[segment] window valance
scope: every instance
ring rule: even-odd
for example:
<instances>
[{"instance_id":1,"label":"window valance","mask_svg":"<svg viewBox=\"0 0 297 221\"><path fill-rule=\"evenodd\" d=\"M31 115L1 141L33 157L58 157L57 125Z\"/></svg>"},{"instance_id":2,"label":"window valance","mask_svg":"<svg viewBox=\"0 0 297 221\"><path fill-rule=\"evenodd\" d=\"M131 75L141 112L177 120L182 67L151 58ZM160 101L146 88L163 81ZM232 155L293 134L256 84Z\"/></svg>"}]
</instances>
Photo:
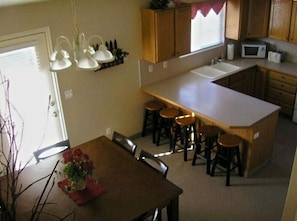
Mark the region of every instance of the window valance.
<instances>
[{"instance_id":1,"label":"window valance","mask_svg":"<svg viewBox=\"0 0 297 221\"><path fill-rule=\"evenodd\" d=\"M220 12L223 6L226 1L227 0L209 0L211 1L207 1L192 3L192 19L194 19L198 11L205 17L206 17L210 10L213 9L213 11L217 14Z\"/></svg>"}]
</instances>

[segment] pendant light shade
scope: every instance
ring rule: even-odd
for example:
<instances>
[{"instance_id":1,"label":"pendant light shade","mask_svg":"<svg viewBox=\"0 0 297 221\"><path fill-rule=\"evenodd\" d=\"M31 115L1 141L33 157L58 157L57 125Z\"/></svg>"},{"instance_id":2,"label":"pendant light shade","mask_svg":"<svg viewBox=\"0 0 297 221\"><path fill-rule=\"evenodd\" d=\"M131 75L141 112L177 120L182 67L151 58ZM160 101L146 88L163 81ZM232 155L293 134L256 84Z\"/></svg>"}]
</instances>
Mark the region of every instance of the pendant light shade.
<instances>
[{"instance_id":1,"label":"pendant light shade","mask_svg":"<svg viewBox=\"0 0 297 221\"><path fill-rule=\"evenodd\" d=\"M79 59L77 63L77 67L78 69L87 70L91 70L98 69L100 67L97 61L93 58L89 52L86 52L83 57L84 58Z\"/></svg>"},{"instance_id":2,"label":"pendant light shade","mask_svg":"<svg viewBox=\"0 0 297 221\"><path fill-rule=\"evenodd\" d=\"M54 71L58 71L63 70L69 68L72 64L72 63L69 59L69 53L64 50L58 50L60 51L55 50L51 55L50 58L51 63L52 61L51 69L49 70Z\"/></svg>"},{"instance_id":3,"label":"pendant light shade","mask_svg":"<svg viewBox=\"0 0 297 221\"><path fill-rule=\"evenodd\" d=\"M108 51L105 45L101 44L99 47L98 52L97 50L93 56L96 60L100 63L110 62L114 60L114 57L110 51Z\"/></svg>"}]
</instances>

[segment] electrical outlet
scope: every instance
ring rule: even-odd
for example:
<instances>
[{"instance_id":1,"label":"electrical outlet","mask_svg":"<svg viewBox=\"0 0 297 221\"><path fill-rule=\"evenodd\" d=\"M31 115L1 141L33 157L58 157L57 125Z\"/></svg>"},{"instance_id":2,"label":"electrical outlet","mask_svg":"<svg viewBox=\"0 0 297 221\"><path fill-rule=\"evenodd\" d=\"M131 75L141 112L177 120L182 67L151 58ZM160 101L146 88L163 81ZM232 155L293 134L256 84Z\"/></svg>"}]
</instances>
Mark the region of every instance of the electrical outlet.
<instances>
[{"instance_id":1,"label":"electrical outlet","mask_svg":"<svg viewBox=\"0 0 297 221\"><path fill-rule=\"evenodd\" d=\"M165 61L163 63L163 67L165 70L168 66L168 63L169 62Z\"/></svg>"},{"instance_id":2,"label":"electrical outlet","mask_svg":"<svg viewBox=\"0 0 297 221\"><path fill-rule=\"evenodd\" d=\"M260 135L259 132L256 132L253 137L255 139L257 139L259 136Z\"/></svg>"},{"instance_id":3,"label":"electrical outlet","mask_svg":"<svg viewBox=\"0 0 297 221\"><path fill-rule=\"evenodd\" d=\"M109 136L111 135L111 128L106 128L106 135Z\"/></svg>"},{"instance_id":4,"label":"electrical outlet","mask_svg":"<svg viewBox=\"0 0 297 221\"><path fill-rule=\"evenodd\" d=\"M149 65L148 68L149 73L152 73L153 71L153 65Z\"/></svg>"},{"instance_id":5,"label":"electrical outlet","mask_svg":"<svg viewBox=\"0 0 297 221\"><path fill-rule=\"evenodd\" d=\"M71 89L64 91L64 93L65 99L69 99L73 98L73 94L72 89Z\"/></svg>"}]
</instances>

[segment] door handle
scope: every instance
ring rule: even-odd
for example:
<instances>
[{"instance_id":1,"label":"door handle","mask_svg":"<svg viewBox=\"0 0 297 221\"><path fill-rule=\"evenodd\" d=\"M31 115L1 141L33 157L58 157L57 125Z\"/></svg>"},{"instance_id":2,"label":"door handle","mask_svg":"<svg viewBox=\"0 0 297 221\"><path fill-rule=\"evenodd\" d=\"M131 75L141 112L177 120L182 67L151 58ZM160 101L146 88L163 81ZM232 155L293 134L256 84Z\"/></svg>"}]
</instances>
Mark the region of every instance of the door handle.
<instances>
[{"instance_id":1,"label":"door handle","mask_svg":"<svg viewBox=\"0 0 297 221\"><path fill-rule=\"evenodd\" d=\"M53 111L52 116L54 117L58 117L58 111Z\"/></svg>"}]
</instances>

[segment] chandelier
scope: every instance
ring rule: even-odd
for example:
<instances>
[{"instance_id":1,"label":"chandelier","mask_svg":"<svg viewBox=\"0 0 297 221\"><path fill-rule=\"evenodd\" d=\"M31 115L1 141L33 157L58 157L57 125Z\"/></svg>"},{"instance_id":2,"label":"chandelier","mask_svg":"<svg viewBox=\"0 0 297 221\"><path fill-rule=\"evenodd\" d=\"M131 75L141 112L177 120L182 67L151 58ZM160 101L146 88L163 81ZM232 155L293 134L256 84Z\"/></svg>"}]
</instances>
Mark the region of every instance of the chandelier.
<instances>
[{"instance_id":1,"label":"chandelier","mask_svg":"<svg viewBox=\"0 0 297 221\"><path fill-rule=\"evenodd\" d=\"M77 70L93 70L101 68L99 63L107 63L113 61L114 57L104 44L103 38L98 35L94 35L90 36L87 40L84 34L79 32L79 28L77 20L75 0L71 0L72 11L74 31L73 34L73 39L72 43L67 37L63 36L59 36L56 40L56 44L53 52L50 56L50 60L51 66L50 70L55 72L66 69L72 66L72 64L75 64ZM91 40L95 38L98 39L100 44L97 52L90 44ZM66 47L68 50L67 52Z\"/></svg>"}]
</instances>

